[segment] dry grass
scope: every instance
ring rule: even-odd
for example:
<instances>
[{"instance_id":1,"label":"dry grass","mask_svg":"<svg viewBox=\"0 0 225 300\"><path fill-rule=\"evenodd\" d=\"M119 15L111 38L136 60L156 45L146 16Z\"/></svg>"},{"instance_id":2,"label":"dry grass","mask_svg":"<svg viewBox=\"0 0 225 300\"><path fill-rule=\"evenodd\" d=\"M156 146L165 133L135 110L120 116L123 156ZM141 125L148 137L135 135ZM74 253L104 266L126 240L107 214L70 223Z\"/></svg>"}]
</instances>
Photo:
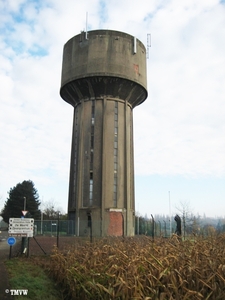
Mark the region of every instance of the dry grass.
<instances>
[{"instance_id":1,"label":"dry grass","mask_svg":"<svg viewBox=\"0 0 225 300\"><path fill-rule=\"evenodd\" d=\"M169 300L175 299L180 300L197 299L207 300L212 299L219 300L225 299L225 236L218 236L205 239L188 240L181 242L175 237L171 239L163 240L157 240L153 243L150 239L146 237L121 239L115 238L108 240L103 239L96 242L69 248L63 251L54 250L48 268L54 278L63 288L66 296L70 299L140 299Z\"/></svg>"}]
</instances>

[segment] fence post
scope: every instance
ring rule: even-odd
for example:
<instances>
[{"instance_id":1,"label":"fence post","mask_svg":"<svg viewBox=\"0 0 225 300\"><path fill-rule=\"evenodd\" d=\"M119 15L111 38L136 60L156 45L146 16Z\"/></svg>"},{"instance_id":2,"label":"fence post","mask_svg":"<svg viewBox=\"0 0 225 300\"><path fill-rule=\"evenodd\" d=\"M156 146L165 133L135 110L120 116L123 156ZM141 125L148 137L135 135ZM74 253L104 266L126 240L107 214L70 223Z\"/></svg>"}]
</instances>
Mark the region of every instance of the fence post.
<instances>
[{"instance_id":1,"label":"fence post","mask_svg":"<svg viewBox=\"0 0 225 300\"><path fill-rule=\"evenodd\" d=\"M155 226L154 222L154 218L152 214L151 213L152 221L152 237L154 242L154 226L155 228L154 224Z\"/></svg>"}]
</instances>

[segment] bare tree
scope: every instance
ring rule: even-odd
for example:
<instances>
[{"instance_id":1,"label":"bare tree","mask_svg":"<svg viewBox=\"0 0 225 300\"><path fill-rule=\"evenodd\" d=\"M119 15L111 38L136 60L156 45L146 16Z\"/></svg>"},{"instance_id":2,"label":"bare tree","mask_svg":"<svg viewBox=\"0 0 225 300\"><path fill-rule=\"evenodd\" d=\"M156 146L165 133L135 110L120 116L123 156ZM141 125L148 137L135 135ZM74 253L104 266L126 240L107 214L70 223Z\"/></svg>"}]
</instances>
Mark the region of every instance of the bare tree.
<instances>
[{"instance_id":1,"label":"bare tree","mask_svg":"<svg viewBox=\"0 0 225 300\"><path fill-rule=\"evenodd\" d=\"M190 206L190 203L187 201L180 201L179 205L175 208L178 210L182 217L181 216L182 221L183 233L184 240L185 238L187 233L197 234L199 230L200 222L200 218L198 215L197 217L193 214L193 210Z\"/></svg>"},{"instance_id":2,"label":"bare tree","mask_svg":"<svg viewBox=\"0 0 225 300\"><path fill-rule=\"evenodd\" d=\"M57 203L55 203L54 199L49 200L48 202L44 202L43 205L44 209L42 210L43 216L44 219L47 220L53 220L58 218L58 213L62 211L59 209L61 208L57 207Z\"/></svg>"}]
</instances>

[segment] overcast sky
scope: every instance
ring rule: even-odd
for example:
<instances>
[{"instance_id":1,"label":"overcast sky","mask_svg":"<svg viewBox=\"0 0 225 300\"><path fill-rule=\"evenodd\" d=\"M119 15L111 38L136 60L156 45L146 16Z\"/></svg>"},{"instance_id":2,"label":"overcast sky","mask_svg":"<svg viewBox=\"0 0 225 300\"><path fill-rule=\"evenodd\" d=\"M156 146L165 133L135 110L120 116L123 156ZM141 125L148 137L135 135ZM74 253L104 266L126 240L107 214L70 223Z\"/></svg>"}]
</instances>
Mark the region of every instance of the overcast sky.
<instances>
[{"instance_id":1,"label":"overcast sky","mask_svg":"<svg viewBox=\"0 0 225 300\"><path fill-rule=\"evenodd\" d=\"M134 110L135 179L136 209L141 215L176 213L176 208L182 202L188 202L193 213L208 216L225 216L225 1L209 0L141 0L137 1L119 0L106 1L100 0L47 0L43 1L27 0L0 0L0 82L1 86L0 99L0 210L8 196L7 192L18 183L29 179L33 181L43 202L53 201L57 207L66 212L67 207L73 108L59 97L63 45L73 36L86 28L86 12L88 12L88 30L107 29L123 31L135 36L147 46L147 34L151 34L151 45L147 62L148 72L148 99Z\"/></svg>"}]
</instances>

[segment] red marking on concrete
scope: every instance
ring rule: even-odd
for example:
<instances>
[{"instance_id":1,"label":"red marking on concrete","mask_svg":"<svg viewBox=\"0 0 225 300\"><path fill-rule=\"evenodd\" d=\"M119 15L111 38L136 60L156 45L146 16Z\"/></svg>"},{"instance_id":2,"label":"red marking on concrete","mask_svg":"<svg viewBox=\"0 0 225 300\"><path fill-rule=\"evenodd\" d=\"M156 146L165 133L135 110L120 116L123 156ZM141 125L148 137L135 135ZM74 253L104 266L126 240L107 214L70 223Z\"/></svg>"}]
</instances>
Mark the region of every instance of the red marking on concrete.
<instances>
[{"instance_id":1,"label":"red marking on concrete","mask_svg":"<svg viewBox=\"0 0 225 300\"><path fill-rule=\"evenodd\" d=\"M109 212L109 220L108 235L113 236L122 236L123 234L123 220L122 213L120 212L115 212L111 211L113 212Z\"/></svg>"}]
</instances>

